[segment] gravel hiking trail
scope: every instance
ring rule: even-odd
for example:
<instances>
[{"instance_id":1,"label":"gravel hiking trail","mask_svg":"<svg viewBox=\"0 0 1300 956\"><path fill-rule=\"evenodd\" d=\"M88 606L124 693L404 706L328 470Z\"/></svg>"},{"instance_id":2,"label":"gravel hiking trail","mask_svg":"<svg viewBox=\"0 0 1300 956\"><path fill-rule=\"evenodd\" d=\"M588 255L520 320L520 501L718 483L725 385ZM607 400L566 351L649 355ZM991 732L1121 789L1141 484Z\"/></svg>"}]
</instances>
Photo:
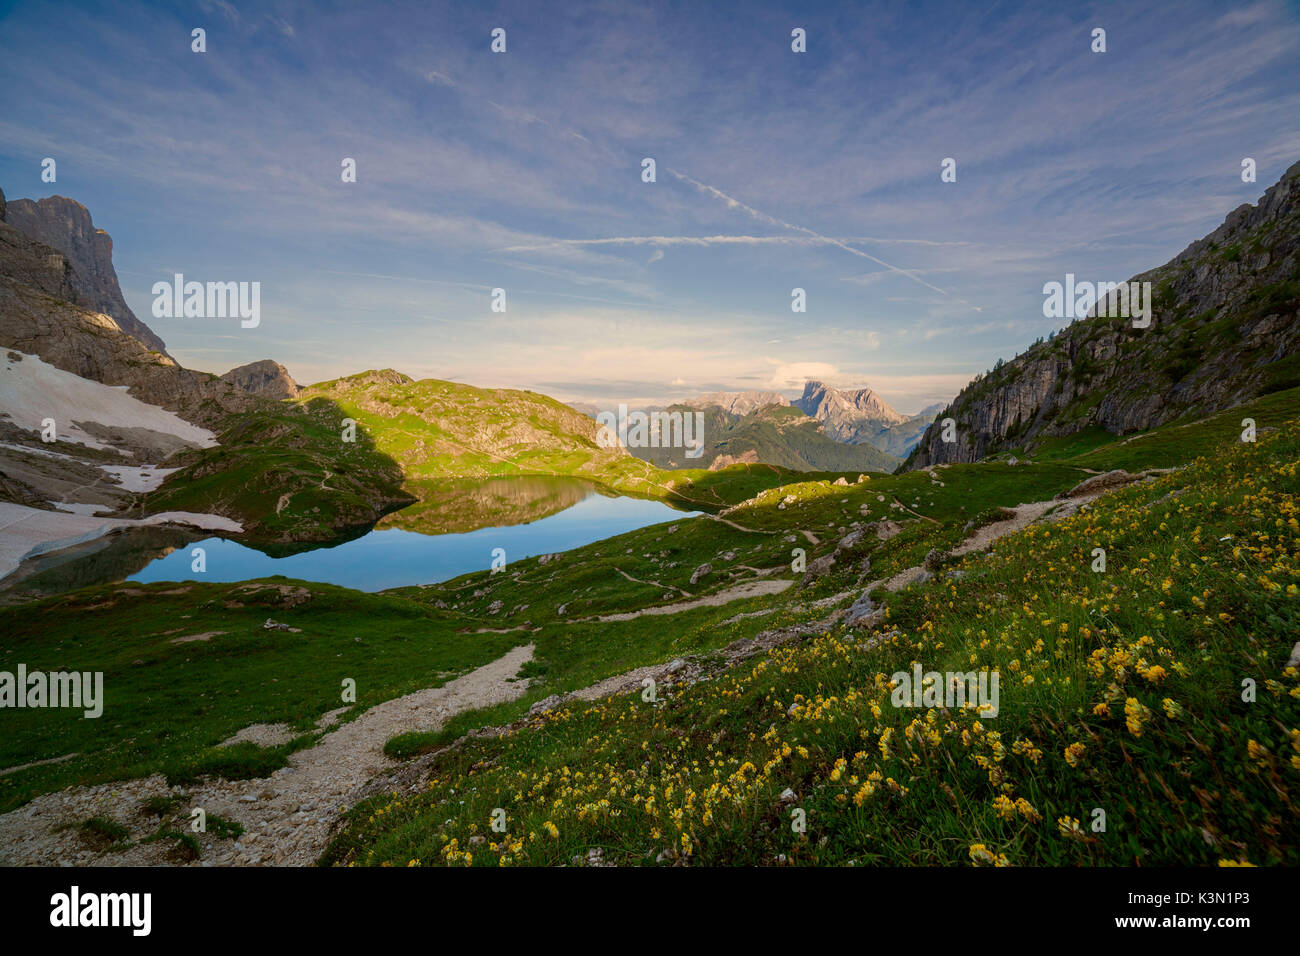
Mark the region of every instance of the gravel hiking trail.
<instances>
[{"instance_id":1,"label":"gravel hiking trail","mask_svg":"<svg viewBox=\"0 0 1300 956\"><path fill-rule=\"evenodd\" d=\"M781 579L769 579L744 582L718 592L689 600L666 605L657 605L630 612L621 612L584 619L602 622L617 622L633 620L645 616L666 615L679 613L701 607L713 607L736 601L761 596L780 593L794 584L793 580Z\"/></svg>"}]
</instances>

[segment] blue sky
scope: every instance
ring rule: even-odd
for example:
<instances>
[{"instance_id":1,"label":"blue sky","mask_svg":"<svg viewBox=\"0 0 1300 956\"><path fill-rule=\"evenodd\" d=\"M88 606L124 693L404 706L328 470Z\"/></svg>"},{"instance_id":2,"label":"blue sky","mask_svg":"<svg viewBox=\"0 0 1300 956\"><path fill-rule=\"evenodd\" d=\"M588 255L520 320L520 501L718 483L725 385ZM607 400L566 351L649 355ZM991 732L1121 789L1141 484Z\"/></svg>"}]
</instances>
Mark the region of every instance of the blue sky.
<instances>
[{"instance_id":1,"label":"blue sky","mask_svg":"<svg viewBox=\"0 0 1300 956\"><path fill-rule=\"evenodd\" d=\"M1053 329L1042 313L1042 284L1065 276L1118 281L1164 262L1266 189L1300 156L1300 10L1287 3L1060 4L524 3L301 4L203 1L195 4L7 4L0 11L0 184L9 198L66 195L83 202L114 239L116 266L128 301L184 365L216 371L272 356L305 383L377 366L486 386L528 387L567 400L664 401L718 389L797 389L805 377L873 387L905 413L950 397L971 377ZM260 281L263 319L255 330L221 319L152 319L150 286L177 272L197 281ZM492 28L506 28L507 53L489 52ZM57 159L57 184L40 182L43 157ZM507 290L507 313L490 312L491 288ZM808 312L791 313L791 288L807 290ZM1090 52L1092 28L1107 29L1107 53ZM790 51L792 28L806 28L808 53ZM341 182L342 158L357 159L358 183ZM207 30L207 53L190 52L192 28ZM641 159L656 158L658 182L641 182ZM943 158L957 159L957 182L939 181ZM1245 156L1258 162L1258 183L1240 181Z\"/></svg>"}]
</instances>

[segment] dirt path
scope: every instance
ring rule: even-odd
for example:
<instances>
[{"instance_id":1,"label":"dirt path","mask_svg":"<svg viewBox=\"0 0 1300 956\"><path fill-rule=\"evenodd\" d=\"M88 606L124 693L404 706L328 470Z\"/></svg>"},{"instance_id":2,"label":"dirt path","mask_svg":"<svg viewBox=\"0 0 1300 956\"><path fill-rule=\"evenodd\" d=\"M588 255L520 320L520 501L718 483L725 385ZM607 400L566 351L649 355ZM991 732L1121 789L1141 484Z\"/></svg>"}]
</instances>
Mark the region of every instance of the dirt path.
<instances>
[{"instance_id":1,"label":"dirt path","mask_svg":"<svg viewBox=\"0 0 1300 956\"><path fill-rule=\"evenodd\" d=\"M685 590L675 585L666 585L656 581L649 581L636 578L616 566L614 570L631 582L655 587L664 590L674 590L688 598L695 597L692 593Z\"/></svg>"},{"instance_id":2,"label":"dirt path","mask_svg":"<svg viewBox=\"0 0 1300 956\"><path fill-rule=\"evenodd\" d=\"M1013 509L1006 509L1012 512L1011 516L980 527L948 553L956 557L987 549L999 539L1023 529L1047 516L1051 520L1055 521L1073 514L1084 504L1089 503L1113 488L1108 488L1097 492L1066 499L1057 499L1019 504ZM886 591L896 591L922 578L925 570L919 565L905 569L887 580L869 585L868 590L883 583Z\"/></svg>"},{"instance_id":3,"label":"dirt path","mask_svg":"<svg viewBox=\"0 0 1300 956\"><path fill-rule=\"evenodd\" d=\"M1065 502L1050 500L1019 504L1013 511L1013 516L983 526L977 529L950 553L955 556L959 556L988 548L995 541L1007 535L1023 529L1049 512L1053 507L1064 506Z\"/></svg>"},{"instance_id":4,"label":"dirt path","mask_svg":"<svg viewBox=\"0 0 1300 956\"><path fill-rule=\"evenodd\" d=\"M81 755L78 753L72 753L57 757L34 761L2 769L0 769L0 776L3 776L18 772L29 768L63 762Z\"/></svg>"},{"instance_id":5,"label":"dirt path","mask_svg":"<svg viewBox=\"0 0 1300 956\"><path fill-rule=\"evenodd\" d=\"M1092 482L1085 482L1064 496L1049 500L1017 505L1011 516L978 529L950 553L955 556L985 549L998 539L1022 529L1046 516L1049 520L1056 521L1074 514L1081 507L1108 493L1152 477L1172 473L1176 468L1153 468L1134 474L1117 471L1100 474L1118 476L1111 483L1098 485L1094 490L1082 490Z\"/></svg>"},{"instance_id":6,"label":"dirt path","mask_svg":"<svg viewBox=\"0 0 1300 956\"><path fill-rule=\"evenodd\" d=\"M748 581L709 595L674 604L654 606L631 612L624 612L584 619L605 622L627 621L646 616L675 614L701 607L719 606L734 601L765 595L781 593L795 583L791 579L774 579L768 580Z\"/></svg>"},{"instance_id":7,"label":"dirt path","mask_svg":"<svg viewBox=\"0 0 1300 956\"><path fill-rule=\"evenodd\" d=\"M774 535L788 533L783 531L748 528L730 519L715 515L706 515L712 520L717 521L742 532L748 533ZM810 531L805 529L798 529L798 533L802 534L808 542L814 545L820 544L820 539Z\"/></svg>"},{"instance_id":8,"label":"dirt path","mask_svg":"<svg viewBox=\"0 0 1300 956\"><path fill-rule=\"evenodd\" d=\"M747 533L773 535L781 532L769 530L748 528L730 519L716 515L706 515L709 519L726 525L736 530Z\"/></svg>"},{"instance_id":9,"label":"dirt path","mask_svg":"<svg viewBox=\"0 0 1300 956\"><path fill-rule=\"evenodd\" d=\"M900 509L913 516L932 524L941 524L936 519L932 518L915 511L894 496L892 500Z\"/></svg>"},{"instance_id":10,"label":"dirt path","mask_svg":"<svg viewBox=\"0 0 1300 956\"><path fill-rule=\"evenodd\" d=\"M425 689L378 705L322 737L316 745L291 755L288 765L266 778L238 781L217 780L185 789L184 812L196 807L241 824L245 832L237 841L202 835L204 865L312 865L326 846L333 826L369 779L398 765L381 752L388 739L402 732L436 729L456 713L519 698L527 688L528 680L511 680L535 652L532 644L513 649L502 657L440 687ZM157 830L157 818L142 811L141 802L151 797L176 796L162 775L46 794L0 818L0 865L149 865L175 862L171 843L138 844L121 852L100 853L87 845L76 826L93 817L107 815L128 828L134 842Z\"/></svg>"}]
</instances>

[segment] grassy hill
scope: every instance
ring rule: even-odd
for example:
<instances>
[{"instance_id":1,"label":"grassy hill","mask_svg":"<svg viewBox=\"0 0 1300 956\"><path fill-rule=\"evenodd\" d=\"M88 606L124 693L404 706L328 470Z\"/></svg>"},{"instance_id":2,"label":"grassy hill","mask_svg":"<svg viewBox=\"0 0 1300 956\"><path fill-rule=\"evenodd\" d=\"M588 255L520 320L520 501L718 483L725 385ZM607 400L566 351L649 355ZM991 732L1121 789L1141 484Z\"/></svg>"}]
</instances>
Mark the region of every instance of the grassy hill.
<instances>
[{"instance_id":1,"label":"grassy hill","mask_svg":"<svg viewBox=\"0 0 1300 956\"><path fill-rule=\"evenodd\" d=\"M446 480L524 476L568 477L594 482L620 493L675 500L698 508L722 507L751 495L756 480L767 487L783 478L786 468L742 465L711 475L702 467L669 473L622 450L598 445L596 421L560 402L532 391L481 388L437 380L415 380L391 370L373 371L304 388L303 398L324 398L339 405L374 441L375 447L399 463L405 476L406 488L418 498L417 517L393 519L414 521L417 527L443 526L452 510L467 510L446 497Z\"/></svg>"},{"instance_id":2,"label":"grassy hill","mask_svg":"<svg viewBox=\"0 0 1300 956\"><path fill-rule=\"evenodd\" d=\"M377 447L368 434L358 428L355 442L342 442L344 411L331 401L314 396L299 403L262 402L245 412L227 416L217 428L219 447L183 452L165 464L182 468L156 491L141 497L134 511L142 515L173 510L226 515L242 522L246 541L276 553L286 553L370 527L387 512L413 503L417 499L402 488L403 472L396 461Z\"/></svg>"},{"instance_id":3,"label":"grassy hill","mask_svg":"<svg viewBox=\"0 0 1300 956\"><path fill-rule=\"evenodd\" d=\"M416 381L391 370L372 371L313 385L303 390L304 397L323 397L335 402L374 438L378 447L398 461L410 479L487 477L526 474L570 475L615 484L653 477L653 472L620 450L598 447L595 422L560 402L530 391L482 388L437 380Z\"/></svg>"}]
</instances>

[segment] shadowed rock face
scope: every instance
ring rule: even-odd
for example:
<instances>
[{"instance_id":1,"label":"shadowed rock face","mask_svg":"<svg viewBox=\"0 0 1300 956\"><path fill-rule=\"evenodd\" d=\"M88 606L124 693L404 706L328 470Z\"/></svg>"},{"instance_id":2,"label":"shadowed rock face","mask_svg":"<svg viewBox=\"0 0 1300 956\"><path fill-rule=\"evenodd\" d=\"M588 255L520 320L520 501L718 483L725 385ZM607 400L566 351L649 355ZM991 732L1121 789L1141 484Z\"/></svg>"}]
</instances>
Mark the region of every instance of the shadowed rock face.
<instances>
[{"instance_id":1,"label":"shadowed rock face","mask_svg":"<svg viewBox=\"0 0 1300 956\"><path fill-rule=\"evenodd\" d=\"M0 346L40 357L50 364L84 378L114 386L127 386L131 395L147 403L163 407L198 425L219 425L227 414L251 410L258 401L242 390L207 373L184 369L167 355L122 328L121 321L106 310L82 304L83 295L77 291L78 274L70 255L14 227L15 210L31 207L21 217L51 201L16 200L5 204L5 218L0 223ZM55 197L60 203L42 207L51 211L68 210L69 221L94 232L86 209L76 202ZM106 250L111 250L111 241L101 233ZM107 273L116 291L110 260Z\"/></svg>"},{"instance_id":2,"label":"shadowed rock face","mask_svg":"<svg viewBox=\"0 0 1300 956\"><path fill-rule=\"evenodd\" d=\"M265 359L234 368L221 376L221 380L252 394L275 400L298 398L300 388L289 374L285 367L269 359Z\"/></svg>"},{"instance_id":3,"label":"shadowed rock face","mask_svg":"<svg viewBox=\"0 0 1300 956\"><path fill-rule=\"evenodd\" d=\"M24 259L7 257L5 247L6 227L0 223L0 346L42 358L45 362L79 376L108 385L125 385L134 398L178 413L185 420L207 427L218 427L227 414L247 411L256 405L258 399L211 375L182 368L167 355L151 350L134 337L123 333L111 317L70 303L40 284L25 280Z\"/></svg>"},{"instance_id":4,"label":"shadowed rock face","mask_svg":"<svg viewBox=\"0 0 1300 956\"><path fill-rule=\"evenodd\" d=\"M1300 383L1296 355L1300 348L1300 163L1295 163L1255 206L1240 205L1215 232L1197 241L1165 265L1130 280L1151 283L1153 305L1150 326L1138 329L1129 318L1097 316L1077 320L1047 342L1041 342L967 386L924 436L904 468L913 469L949 462L970 462L1019 446L1031 451L1038 441L1098 426L1120 435L1164 425L1184 414L1206 415ZM943 441L942 417L955 420L955 441Z\"/></svg>"},{"instance_id":5,"label":"shadowed rock face","mask_svg":"<svg viewBox=\"0 0 1300 956\"><path fill-rule=\"evenodd\" d=\"M3 192L0 190L0 274L53 297L71 301L75 295L72 285L72 268L64 255L56 249L29 236L6 222L7 206Z\"/></svg>"},{"instance_id":6,"label":"shadowed rock face","mask_svg":"<svg viewBox=\"0 0 1300 956\"><path fill-rule=\"evenodd\" d=\"M123 298L112 261L112 239L104 230L95 228L88 210L78 202L61 196L54 196L35 202L28 199L19 199L8 202L4 212L4 221L24 235L52 247L65 256L70 267L69 281L73 292L72 301L88 310L109 315L121 329L138 340L151 350L165 352L164 341L135 316Z\"/></svg>"}]
</instances>

